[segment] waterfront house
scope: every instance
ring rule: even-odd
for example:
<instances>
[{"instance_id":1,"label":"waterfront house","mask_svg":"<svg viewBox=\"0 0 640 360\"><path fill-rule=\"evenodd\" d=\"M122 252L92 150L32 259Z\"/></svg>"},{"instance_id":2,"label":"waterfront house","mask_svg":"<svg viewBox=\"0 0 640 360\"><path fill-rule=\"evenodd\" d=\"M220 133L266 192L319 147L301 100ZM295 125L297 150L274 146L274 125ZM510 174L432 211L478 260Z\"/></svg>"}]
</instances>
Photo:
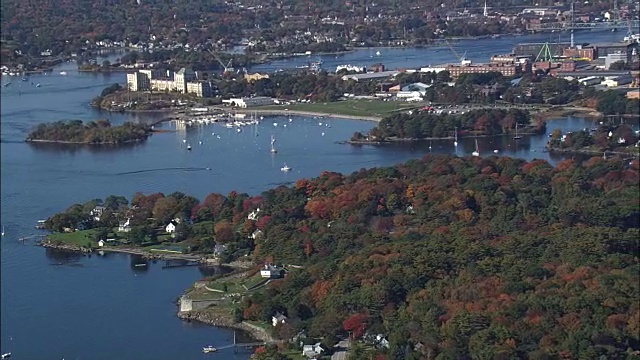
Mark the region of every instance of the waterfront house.
<instances>
[{"instance_id":1,"label":"waterfront house","mask_svg":"<svg viewBox=\"0 0 640 360\"><path fill-rule=\"evenodd\" d=\"M173 220L167 224L165 228L165 232L171 234L175 232L176 231L176 227L177 223Z\"/></svg>"},{"instance_id":2,"label":"waterfront house","mask_svg":"<svg viewBox=\"0 0 640 360\"><path fill-rule=\"evenodd\" d=\"M214 247L213 251L213 255L216 257L219 257L223 252L227 250L227 245L223 244L216 244Z\"/></svg>"},{"instance_id":3,"label":"waterfront house","mask_svg":"<svg viewBox=\"0 0 640 360\"><path fill-rule=\"evenodd\" d=\"M106 243L104 240L99 240L98 242L98 246L100 247L104 247Z\"/></svg>"},{"instance_id":4,"label":"waterfront house","mask_svg":"<svg viewBox=\"0 0 640 360\"><path fill-rule=\"evenodd\" d=\"M302 351L302 355L307 357L310 358L315 358L319 356L325 351L320 342L317 343L312 345L304 345Z\"/></svg>"},{"instance_id":5,"label":"waterfront house","mask_svg":"<svg viewBox=\"0 0 640 360\"><path fill-rule=\"evenodd\" d=\"M101 217L106 209L106 207L100 205L96 205L90 212L91 217L92 216L95 221L100 221Z\"/></svg>"},{"instance_id":6,"label":"waterfront house","mask_svg":"<svg viewBox=\"0 0 640 360\"><path fill-rule=\"evenodd\" d=\"M272 323L273 327L277 326L279 324L285 324L287 317L283 314L279 312L278 312L273 316L272 317Z\"/></svg>"},{"instance_id":7,"label":"waterfront house","mask_svg":"<svg viewBox=\"0 0 640 360\"><path fill-rule=\"evenodd\" d=\"M130 218L126 218L128 219L124 221L120 221L119 224L118 231L121 232L129 232L131 229Z\"/></svg>"},{"instance_id":8,"label":"waterfront house","mask_svg":"<svg viewBox=\"0 0 640 360\"><path fill-rule=\"evenodd\" d=\"M284 269L283 269L271 264L265 264L263 269L260 270L261 277L266 278L276 279L281 278L284 276Z\"/></svg>"}]
</instances>

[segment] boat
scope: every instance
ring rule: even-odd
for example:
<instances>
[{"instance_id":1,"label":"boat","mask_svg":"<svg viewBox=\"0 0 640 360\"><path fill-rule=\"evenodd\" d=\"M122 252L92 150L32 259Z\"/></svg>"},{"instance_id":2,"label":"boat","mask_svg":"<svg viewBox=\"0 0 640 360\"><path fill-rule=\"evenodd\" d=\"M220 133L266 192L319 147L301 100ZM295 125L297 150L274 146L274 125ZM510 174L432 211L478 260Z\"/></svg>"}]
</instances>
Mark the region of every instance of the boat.
<instances>
[{"instance_id":1,"label":"boat","mask_svg":"<svg viewBox=\"0 0 640 360\"><path fill-rule=\"evenodd\" d=\"M187 149L188 151L192 150L191 145L187 145Z\"/></svg>"},{"instance_id":2,"label":"boat","mask_svg":"<svg viewBox=\"0 0 640 360\"><path fill-rule=\"evenodd\" d=\"M477 139L475 141L476 149L473 153L472 151L472 156L478 156L480 155L479 150Z\"/></svg>"},{"instance_id":3,"label":"boat","mask_svg":"<svg viewBox=\"0 0 640 360\"><path fill-rule=\"evenodd\" d=\"M38 83L36 86L37 88L41 87L41 84Z\"/></svg>"},{"instance_id":4,"label":"boat","mask_svg":"<svg viewBox=\"0 0 640 360\"><path fill-rule=\"evenodd\" d=\"M455 127L454 134L454 147L457 147L458 145L457 139L458 141L457 134L457 127Z\"/></svg>"},{"instance_id":5,"label":"boat","mask_svg":"<svg viewBox=\"0 0 640 360\"><path fill-rule=\"evenodd\" d=\"M2 229L1 236L4 236L5 235L5 231L4 226L3 224Z\"/></svg>"},{"instance_id":6,"label":"boat","mask_svg":"<svg viewBox=\"0 0 640 360\"><path fill-rule=\"evenodd\" d=\"M4 86L5 87L9 87L7 86L11 85L11 82L7 82L9 83L5 83Z\"/></svg>"},{"instance_id":7,"label":"boat","mask_svg":"<svg viewBox=\"0 0 640 360\"><path fill-rule=\"evenodd\" d=\"M514 135L513 139L516 140L522 139L522 136L519 136L518 133L518 123L516 123L515 130L515 137Z\"/></svg>"},{"instance_id":8,"label":"boat","mask_svg":"<svg viewBox=\"0 0 640 360\"><path fill-rule=\"evenodd\" d=\"M271 145L270 152L273 153L277 153L277 151L274 146L275 141L276 141L273 135L271 135Z\"/></svg>"},{"instance_id":9,"label":"boat","mask_svg":"<svg viewBox=\"0 0 640 360\"><path fill-rule=\"evenodd\" d=\"M65 76L63 75L67 75L67 72L65 71L62 71L58 74Z\"/></svg>"},{"instance_id":10,"label":"boat","mask_svg":"<svg viewBox=\"0 0 640 360\"><path fill-rule=\"evenodd\" d=\"M7 359L11 357L11 353L9 352L10 353L6 353L1 355L1 359Z\"/></svg>"},{"instance_id":11,"label":"boat","mask_svg":"<svg viewBox=\"0 0 640 360\"><path fill-rule=\"evenodd\" d=\"M286 162L283 167L281 169L282 172L287 172L291 170L293 168L288 167L286 164Z\"/></svg>"},{"instance_id":12,"label":"boat","mask_svg":"<svg viewBox=\"0 0 640 360\"><path fill-rule=\"evenodd\" d=\"M207 347L203 347L202 352L203 350L203 354L204 353L216 352L217 350L218 349L212 346L205 346Z\"/></svg>"},{"instance_id":13,"label":"boat","mask_svg":"<svg viewBox=\"0 0 640 360\"><path fill-rule=\"evenodd\" d=\"M380 51L377 51L376 54L376 56L380 56L381 55Z\"/></svg>"},{"instance_id":14,"label":"boat","mask_svg":"<svg viewBox=\"0 0 640 360\"><path fill-rule=\"evenodd\" d=\"M134 265L136 267L145 267L148 265L145 263L139 263Z\"/></svg>"}]
</instances>

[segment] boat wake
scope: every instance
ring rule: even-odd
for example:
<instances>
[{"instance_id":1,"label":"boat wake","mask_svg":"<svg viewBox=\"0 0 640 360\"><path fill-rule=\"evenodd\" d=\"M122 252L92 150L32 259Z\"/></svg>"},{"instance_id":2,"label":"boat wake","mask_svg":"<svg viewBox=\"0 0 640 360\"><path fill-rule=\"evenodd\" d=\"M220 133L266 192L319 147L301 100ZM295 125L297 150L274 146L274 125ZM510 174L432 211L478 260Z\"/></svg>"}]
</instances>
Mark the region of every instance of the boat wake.
<instances>
[{"instance_id":1,"label":"boat wake","mask_svg":"<svg viewBox=\"0 0 640 360\"><path fill-rule=\"evenodd\" d=\"M189 167L174 167L170 168L164 168L150 169L133 171L118 173L114 175L127 175L134 174L151 172L170 171L186 171L184 172L193 171L206 171L211 170L211 168Z\"/></svg>"}]
</instances>

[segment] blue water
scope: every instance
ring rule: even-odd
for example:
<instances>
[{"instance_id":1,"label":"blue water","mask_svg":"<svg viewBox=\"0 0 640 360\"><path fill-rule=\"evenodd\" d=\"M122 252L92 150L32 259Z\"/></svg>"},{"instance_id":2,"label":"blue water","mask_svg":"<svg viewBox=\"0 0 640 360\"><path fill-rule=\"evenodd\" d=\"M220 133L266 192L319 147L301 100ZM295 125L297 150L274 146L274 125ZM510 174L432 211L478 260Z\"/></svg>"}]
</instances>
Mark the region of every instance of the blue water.
<instances>
[{"instance_id":1,"label":"blue water","mask_svg":"<svg viewBox=\"0 0 640 360\"><path fill-rule=\"evenodd\" d=\"M115 194L131 197L137 191L148 193L181 191L202 198L212 192L228 193L233 190L255 194L278 185L292 183L303 177L315 177L325 170L350 173L361 168L392 165L430 152L469 155L476 147L471 139L464 139L456 150L450 140L382 147L341 145L336 142L347 139L356 131L368 131L374 122L296 117L289 123L285 117L266 118L257 128L246 127L240 134L216 124L183 128L168 122L163 127L177 132L155 134L144 144L113 150L79 147L37 146L22 142L29 130L39 123L73 118L88 120L107 118L116 124L127 120L152 121L164 118L162 114L114 114L95 111L89 107L90 100L112 83L125 81L125 74L78 74L74 64L65 63L47 75L32 75L26 83L17 78L2 78L3 83L13 81L9 87L2 87L0 128L1 172L1 222L7 232L1 241L1 319L0 352L11 352L19 359L141 359L198 359L207 357L200 352L204 345L220 346L231 342L232 331L184 323L175 317L175 301L185 288L204 275L204 270L193 267L162 269L162 263L150 264L148 271L136 271L129 256L115 254L87 257L47 250L34 246L32 241L20 242L18 238L36 233L33 227L38 219L44 219L74 203ZM501 154L529 159L542 158L555 162L561 159L542 152L547 136L542 134L515 142L510 137L478 139L483 156L498 148ZM556 121L548 128L581 129L591 125L583 120L570 118ZM433 49L389 50L382 57L395 52L415 54L427 63ZM507 39L473 41L474 46L494 49L494 41L507 42ZM276 137L277 155L269 154L269 141L272 134ZM215 357L246 359L248 354L233 354L229 351ZM167 168L208 168L212 170L186 171ZM285 163L294 169L287 174L279 170ZM368 51L359 51L344 56L367 56ZM508 40L512 43L533 40L520 37ZM193 151L185 151L186 143L193 146ZM352 61L345 58L336 60L341 63Z\"/></svg>"}]
</instances>

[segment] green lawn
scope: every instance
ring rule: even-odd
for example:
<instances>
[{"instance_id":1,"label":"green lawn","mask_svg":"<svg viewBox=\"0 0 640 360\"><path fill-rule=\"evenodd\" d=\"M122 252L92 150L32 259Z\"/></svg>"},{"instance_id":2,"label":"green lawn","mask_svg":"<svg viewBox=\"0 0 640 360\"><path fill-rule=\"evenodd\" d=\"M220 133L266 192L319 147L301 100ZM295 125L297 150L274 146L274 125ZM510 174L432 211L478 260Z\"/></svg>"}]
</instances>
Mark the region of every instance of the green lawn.
<instances>
[{"instance_id":1,"label":"green lawn","mask_svg":"<svg viewBox=\"0 0 640 360\"><path fill-rule=\"evenodd\" d=\"M260 273L256 273L255 275L245 280L243 283L246 288L249 289L265 279L261 277Z\"/></svg>"},{"instance_id":2,"label":"green lawn","mask_svg":"<svg viewBox=\"0 0 640 360\"><path fill-rule=\"evenodd\" d=\"M94 241L94 234L95 230L91 229L87 230L78 231L67 233L54 233L49 235L49 238L54 241L60 241L66 244L86 247L89 242L94 247L98 247L97 241Z\"/></svg>"},{"instance_id":3,"label":"green lawn","mask_svg":"<svg viewBox=\"0 0 640 360\"><path fill-rule=\"evenodd\" d=\"M409 103L398 101L366 100L349 100L326 103L298 103L287 105L262 106L257 109L274 110L284 110L285 108L294 111L304 111L356 116L371 116L384 117L398 111L419 108L424 104L414 103Z\"/></svg>"}]
</instances>

